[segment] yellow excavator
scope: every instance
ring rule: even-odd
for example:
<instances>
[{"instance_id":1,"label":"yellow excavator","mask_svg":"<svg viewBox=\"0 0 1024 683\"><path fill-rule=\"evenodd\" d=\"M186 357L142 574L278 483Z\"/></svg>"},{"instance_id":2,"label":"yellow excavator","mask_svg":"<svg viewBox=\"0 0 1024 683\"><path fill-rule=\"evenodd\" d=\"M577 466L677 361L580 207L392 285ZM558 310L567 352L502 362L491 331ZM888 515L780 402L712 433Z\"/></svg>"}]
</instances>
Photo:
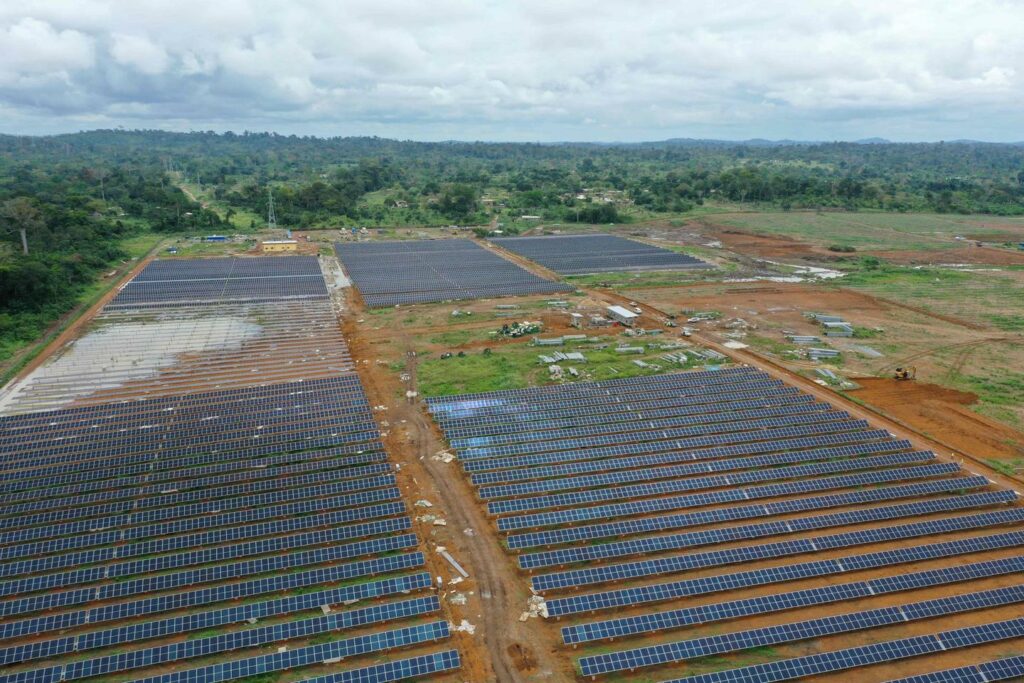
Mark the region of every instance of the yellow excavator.
<instances>
[{"instance_id":1,"label":"yellow excavator","mask_svg":"<svg viewBox=\"0 0 1024 683\"><path fill-rule=\"evenodd\" d=\"M895 369L894 378L897 381L908 381L916 379L916 365L911 367L898 367Z\"/></svg>"}]
</instances>

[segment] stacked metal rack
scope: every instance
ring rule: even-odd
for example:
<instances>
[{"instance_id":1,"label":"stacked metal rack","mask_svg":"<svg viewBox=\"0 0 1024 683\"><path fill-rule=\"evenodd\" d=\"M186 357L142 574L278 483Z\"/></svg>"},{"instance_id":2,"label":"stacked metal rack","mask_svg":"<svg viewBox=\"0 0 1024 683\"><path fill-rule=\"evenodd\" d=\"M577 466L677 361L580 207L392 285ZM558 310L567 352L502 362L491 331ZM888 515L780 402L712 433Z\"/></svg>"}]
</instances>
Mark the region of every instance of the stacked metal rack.
<instances>
[{"instance_id":1,"label":"stacked metal rack","mask_svg":"<svg viewBox=\"0 0 1024 683\"><path fill-rule=\"evenodd\" d=\"M315 666L316 682L395 681L458 669L460 662L457 650L429 651L450 635L395 478L336 322L329 324L326 296L297 302L287 287L272 306L244 303L247 324L262 325L280 361L293 357L307 360L273 373L260 373L261 351L206 331L211 343L150 373L115 379L125 399L107 403L81 388L88 370L48 374L49 385L71 397L58 410L28 412L43 395L32 391L14 397L0 429L0 683L55 683L105 677L166 683L235 679ZM285 280L308 269L309 259L275 258L225 264L219 260L153 265L139 276L143 282L158 283L171 271L205 277L252 272ZM189 335L195 309L231 316L230 308L204 300L159 307L154 317L175 322L174 334ZM102 329L153 320L151 307L122 305L103 316ZM299 320L284 321L288 310L313 313L315 332L306 337ZM320 364L307 354L304 338L332 357Z\"/></svg>"},{"instance_id":2,"label":"stacked metal rack","mask_svg":"<svg viewBox=\"0 0 1024 683\"><path fill-rule=\"evenodd\" d=\"M576 235L555 235L549 236L492 238L493 243L516 254L534 261L561 275L577 275L607 272L709 268L709 264L684 254L608 234L580 234Z\"/></svg>"},{"instance_id":3,"label":"stacked metal rack","mask_svg":"<svg viewBox=\"0 0 1024 683\"><path fill-rule=\"evenodd\" d=\"M1024 566L1024 513L1013 491L995 489L987 478L963 472L959 463L949 463L808 396L753 368L738 368L428 399L429 407L492 516L503 547L516 554L519 568L532 574L530 589L545 597L545 617L572 620L561 632L566 646L602 649L577 659L577 672L589 677L667 666L685 666L693 683L787 680L1024 636L1024 620L1006 619L1024 604L1024 585L1017 581ZM800 654L800 642L812 639L825 648L865 632L872 644L802 656L771 655L767 663L701 674L702 667L722 668L720 655L787 647ZM895 627L918 622L929 635L881 642ZM654 642L610 650L607 641L643 637ZM723 624L746 619L754 626L722 628ZM786 616L813 607L814 613L803 619ZM966 625L963 629L941 632L942 624ZM939 587L947 592L939 599L926 590ZM598 622L588 615L606 613Z\"/></svg>"},{"instance_id":4,"label":"stacked metal rack","mask_svg":"<svg viewBox=\"0 0 1024 683\"><path fill-rule=\"evenodd\" d=\"M539 277L467 239L448 239L389 242L339 243L336 247L339 258L369 307L381 307L405 304L573 291L571 287Z\"/></svg>"}]
</instances>

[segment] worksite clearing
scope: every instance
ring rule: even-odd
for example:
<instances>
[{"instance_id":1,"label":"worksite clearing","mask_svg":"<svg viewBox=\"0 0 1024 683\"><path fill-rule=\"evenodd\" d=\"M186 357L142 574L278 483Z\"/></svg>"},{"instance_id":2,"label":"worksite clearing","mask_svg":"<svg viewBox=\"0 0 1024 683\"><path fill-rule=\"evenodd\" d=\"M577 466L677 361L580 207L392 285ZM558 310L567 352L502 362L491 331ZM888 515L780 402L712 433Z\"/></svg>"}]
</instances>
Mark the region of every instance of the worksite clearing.
<instances>
[{"instance_id":1,"label":"worksite clearing","mask_svg":"<svg viewBox=\"0 0 1024 683\"><path fill-rule=\"evenodd\" d=\"M15 379L0 396L0 436L5 442L4 545L10 582L0 628L5 680L186 681L204 666L220 681L368 680L509 681L635 681L904 680L1011 680L1023 676L1024 619L1024 509L1019 500L1024 469L1024 260L1011 249L967 244L958 235L1010 234L1024 241L1024 222L936 218L934 231L922 217L889 226L880 217L785 214L717 214L681 223L533 227L527 236L573 235L550 244L573 245L593 231L669 253L700 265L670 270L548 263L581 274L561 275L494 240L460 238L457 251L412 230L401 247L372 245L395 234L346 237L328 231L303 233L320 255L252 257L226 244L205 259L166 258L147 265L76 332ZM207 578L160 584L168 559L208 528L243 535L234 511L282 527L253 533L268 541L386 522L393 526L353 538L402 544L364 551L366 563L404 557L407 585L355 599L343 591L400 574L338 575L337 542L318 536L301 571L322 570L324 577L273 589L285 601L328 589L341 593L255 622L236 620L192 632L185 643L237 638L238 646L145 661L143 653L177 641L172 634L111 642L98 652L43 650L37 643L84 642L103 625L71 621L58 634L18 630L28 617L61 617L130 602L108 598L127 583L108 572L151 534L153 598L197 592L191 582L214 581L216 590L253 581L242 574L216 575L225 558L210 554ZM419 610L354 626L288 631L295 617L316 621L415 599ZM284 540L255 551L267 580L295 575L295 555ZM473 253L474 263L499 263L500 280L487 285L487 266L473 267L464 283L442 254ZM408 283L389 285L396 254L429 251ZM84 596L50 604L54 572L74 573ZM127 609L110 611L108 630L153 620ZM351 491L377 492L374 501L332 512ZM69 664L124 652L140 653L94 669ZM197 615L199 603L178 602L158 618ZM60 543L108 554L79 563ZM257 658L304 652L288 667ZM238 635L266 626L280 627L258 640ZM267 282L234 282L248 267ZM843 234L853 251L831 250ZM366 636L365 644L328 645Z\"/></svg>"}]
</instances>

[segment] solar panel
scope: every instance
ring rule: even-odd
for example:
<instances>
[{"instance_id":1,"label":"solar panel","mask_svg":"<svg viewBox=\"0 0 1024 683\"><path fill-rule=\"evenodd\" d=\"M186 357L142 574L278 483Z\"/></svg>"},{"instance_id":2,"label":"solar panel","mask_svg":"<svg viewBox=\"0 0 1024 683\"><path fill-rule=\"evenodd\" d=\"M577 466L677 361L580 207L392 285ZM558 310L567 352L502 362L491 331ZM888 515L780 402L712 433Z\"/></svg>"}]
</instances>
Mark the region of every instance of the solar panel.
<instances>
[{"instance_id":1,"label":"solar panel","mask_svg":"<svg viewBox=\"0 0 1024 683\"><path fill-rule=\"evenodd\" d=\"M534 261L562 275L576 275L605 272L663 270L680 270L710 268L709 264L687 255L614 235L600 234L587 234L491 238L492 242L502 248Z\"/></svg>"},{"instance_id":2,"label":"solar panel","mask_svg":"<svg viewBox=\"0 0 1024 683\"><path fill-rule=\"evenodd\" d=\"M854 458L786 467L758 469L740 473L696 478L681 478L659 481L656 472L638 475L640 479L655 479L653 483L636 484L547 495L489 502L487 506L488 512L495 515L517 512L567 507L670 493L686 492L805 477L819 477L827 475L888 466L915 464L930 461L935 456L928 452L917 452L875 457ZM688 472L684 466L677 474L683 475Z\"/></svg>"},{"instance_id":3,"label":"solar panel","mask_svg":"<svg viewBox=\"0 0 1024 683\"><path fill-rule=\"evenodd\" d=\"M113 673L120 673L140 668L201 657L300 638L304 638L438 612L441 606L436 595L330 614L322 617L260 627L160 646L78 661L69 664L25 673L36 676L53 674L59 680L72 680Z\"/></svg>"},{"instance_id":4,"label":"solar panel","mask_svg":"<svg viewBox=\"0 0 1024 683\"><path fill-rule=\"evenodd\" d=\"M868 665L891 662L926 654L1015 638L1024 637L1024 618L1005 621L910 638L889 641L843 650L822 653L778 661L675 679L665 683L736 683L754 681L769 683L846 670Z\"/></svg>"},{"instance_id":5,"label":"solar panel","mask_svg":"<svg viewBox=\"0 0 1024 683\"><path fill-rule=\"evenodd\" d=\"M774 522L665 536L647 537L638 540L606 543L595 546L581 547L519 555L519 567L525 570L576 563L594 559L606 559L748 539L878 521L896 519L939 512L1010 503L1016 500L1016 494L1011 491L994 492L950 497L927 501L882 507Z\"/></svg>"},{"instance_id":6,"label":"solar panel","mask_svg":"<svg viewBox=\"0 0 1024 683\"><path fill-rule=\"evenodd\" d=\"M622 564L592 567L536 576L531 579L531 586L536 591L541 592L670 573L787 556L916 537L926 535L1024 522L1024 509L1013 508L1007 510L906 524L889 526L825 536L723 550L709 551Z\"/></svg>"},{"instance_id":7,"label":"solar panel","mask_svg":"<svg viewBox=\"0 0 1024 683\"><path fill-rule=\"evenodd\" d=\"M633 501L602 506L574 508L552 512L499 518L497 522L499 531L510 531L547 526L568 524L591 520L606 519L707 505L750 500L869 484L952 474L960 471L956 463L946 463L833 477L822 477L784 483L732 488L713 492Z\"/></svg>"},{"instance_id":8,"label":"solar panel","mask_svg":"<svg viewBox=\"0 0 1024 683\"><path fill-rule=\"evenodd\" d=\"M984 477L965 477L903 486L879 488L842 494L746 506L727 507L670 516L650 517L633 520L508 536L507 546L514 550L581 542L610 537L649 533L722 522L764 517L881 501L986 487L991 483ZM848 485L871 484L871 477L865 476L863 481Z\"/></svg>"},{"instance_id":9,"label":"solar panel","mask_svg":"<svg viewBox=\"0 0 1024 683\"><path fill-rule=\"evenodd\" d=\"M545 603L547 613L553 617L585 613L625 606L656 603L681 598L727 591L735 588L768 585L806 578L833 576L856 570L886 567L995 549L1024 546L1024 532L1011 532L947 542L915 546L888 551L849 556L838 559L807 562L706 577L561 598L548 598ZM879 591L887 587L891 590L897 589L880 580Z\"/></svg>"},{"instance_id":10,"label":"solar panel","mask_svg":"<svg viewBox=\"0 0 1024 683\"><path fill-rule=\"evenodd\" d=\"M338 243L335 248L339 258L368 307L376 307L438 301L573 291L571 287L539 277L469 240L462 239L361 243Z\"/></svg>"},{"instance_id":11,"label":"solar panel","mask_svg":"<svg viewBox=\"0 0 1024 683\"><path fill-rule=\"evenodd\" d=\"M861 581L705 605L669 611L564 627L561 632L564 643L571 645L642 634L794 609L913 589L943 585L1024 571L1024 555L1002 559L956 566L865 581Z\"/></svg>"},{"instance_id":12,"label":"solar panel","mask_svg":"<svg viewBox=\"0 0 1024 683\"><path fill-rule=\"evenodd\" d=\"M717 655L757 647L762 647L906 622L921 619L1019 603L1024 601L1024 586L1011 586L895 606L844 614L744 631L586 657L579 659L581 673L589 676Z\"/></svg>"}]
</instances>

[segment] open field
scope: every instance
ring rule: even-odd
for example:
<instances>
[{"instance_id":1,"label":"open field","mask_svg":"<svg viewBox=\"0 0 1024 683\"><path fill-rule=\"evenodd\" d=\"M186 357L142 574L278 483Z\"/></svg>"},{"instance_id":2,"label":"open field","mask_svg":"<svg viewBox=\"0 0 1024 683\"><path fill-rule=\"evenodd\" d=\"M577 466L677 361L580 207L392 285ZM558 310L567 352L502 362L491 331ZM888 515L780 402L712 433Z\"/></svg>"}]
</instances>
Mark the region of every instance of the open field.
<instances>
[{"instance_id":1,"label":"open field","mask_svg":"<svg viewBox=\"0 0 1024 683\"><path fill-rule=\"evenodd\" d=\"M960 245L957 236L973 240L1003 243L1024 241L1024 219L1018 217L974 216L860 211L856 212L840 212L782 211L770 212L721 213L713 216L713 224L755 233L788 237L820 247L836 245L853 247L860 251L924 251L957 249Z\"/></svg>"}]
</instances>

